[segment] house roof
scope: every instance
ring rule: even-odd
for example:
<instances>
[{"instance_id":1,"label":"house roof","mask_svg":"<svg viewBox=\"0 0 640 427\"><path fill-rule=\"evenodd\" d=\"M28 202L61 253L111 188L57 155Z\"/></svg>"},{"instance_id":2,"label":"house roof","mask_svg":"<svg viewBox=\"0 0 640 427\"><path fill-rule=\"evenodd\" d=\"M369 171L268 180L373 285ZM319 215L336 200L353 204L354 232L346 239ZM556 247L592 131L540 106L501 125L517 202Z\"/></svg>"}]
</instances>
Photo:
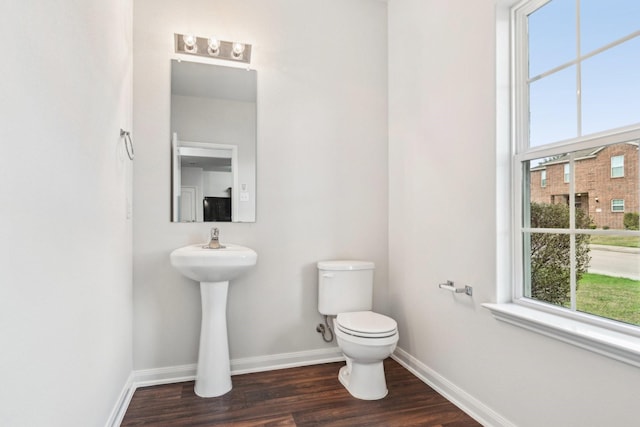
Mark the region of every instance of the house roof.
<instances>
[{"instance_id":1,"label":"house roof","mask_svg":"<svg viewBox=\"0 0 640 427\"><path fill-rule=\"evenodd\" d=\"M547 166L557 164L568 163L570 159L570 154L568 153L549 158L542 161L536 166L530 169L531 171L540 170L546 169ZM575 151L575 161L579 161L596 157L606 146L600 146L600 147L581 150ZM631 145L638 146L638 141L630 141L625 143Z\"/></svg>"}]
</instances>

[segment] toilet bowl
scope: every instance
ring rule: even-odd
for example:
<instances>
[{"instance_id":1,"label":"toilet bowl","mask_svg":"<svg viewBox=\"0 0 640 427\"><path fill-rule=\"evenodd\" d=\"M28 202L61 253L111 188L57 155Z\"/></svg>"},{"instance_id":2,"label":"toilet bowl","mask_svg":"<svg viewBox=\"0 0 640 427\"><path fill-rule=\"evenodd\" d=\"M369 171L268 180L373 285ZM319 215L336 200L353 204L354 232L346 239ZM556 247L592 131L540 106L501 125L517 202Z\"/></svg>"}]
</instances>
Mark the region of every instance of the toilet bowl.
<instances>
[{"instance_id":1,"label":"toilet bowl","mask_svg":"<svg viewBox=\"0 0 640 427\"><path fill-rule=\"evenodd\" d=\"M346 359L346 365L340 369L338 377L340 382L349 392L354 397L365 400L377 400L385 397L388 392L386 385L383 360L390 356L395 349L399 338L396 322L389 317L369 311L340 313L334 320L334 328L338 344Z\"/></svg>"}]
</instances>

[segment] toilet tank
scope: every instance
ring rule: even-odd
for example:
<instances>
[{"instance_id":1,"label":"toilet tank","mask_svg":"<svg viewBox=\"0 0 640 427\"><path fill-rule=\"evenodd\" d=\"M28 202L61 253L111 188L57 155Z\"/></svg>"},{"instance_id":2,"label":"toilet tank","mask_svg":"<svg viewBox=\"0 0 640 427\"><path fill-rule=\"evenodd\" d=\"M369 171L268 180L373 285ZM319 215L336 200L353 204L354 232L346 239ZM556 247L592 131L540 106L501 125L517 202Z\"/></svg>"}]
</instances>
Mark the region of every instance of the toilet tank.
<instances>
[{"instance_id":1,"label":"toilet tank","mask_svg":"<svg viewBox=\"0 0 640 427\"><path fill-rule=\"evenodd\" d=\"M343 312L364 311L372 309L374 263L367 261L345 260L335 260L317 262L319 284L318 305L319 312L324 315L336 315Z\"/></svg>"}]
</instances>

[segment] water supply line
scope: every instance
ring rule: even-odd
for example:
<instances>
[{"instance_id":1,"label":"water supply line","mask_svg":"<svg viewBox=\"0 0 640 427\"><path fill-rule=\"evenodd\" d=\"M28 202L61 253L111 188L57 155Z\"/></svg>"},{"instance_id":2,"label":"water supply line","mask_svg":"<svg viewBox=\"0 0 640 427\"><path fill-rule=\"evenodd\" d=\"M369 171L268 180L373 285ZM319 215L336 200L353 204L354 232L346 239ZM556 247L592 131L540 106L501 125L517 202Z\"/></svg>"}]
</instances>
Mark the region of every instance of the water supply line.
<instances>
[{"instance_id":1,"label":"water supply line","mask_svg":"<svg viewBox=\"0 0 640 427\"><path fill-rule=\"evenodd\" d=\"M322 337L323 340L328 343L333 341L334 337L333 331L332 330L329 324L327 315L324 315L324 324L320 323L316 328L316 332L321 333ZM327 340L326 333L328 333L329 337Z\"/></svg>"}]
</instances>

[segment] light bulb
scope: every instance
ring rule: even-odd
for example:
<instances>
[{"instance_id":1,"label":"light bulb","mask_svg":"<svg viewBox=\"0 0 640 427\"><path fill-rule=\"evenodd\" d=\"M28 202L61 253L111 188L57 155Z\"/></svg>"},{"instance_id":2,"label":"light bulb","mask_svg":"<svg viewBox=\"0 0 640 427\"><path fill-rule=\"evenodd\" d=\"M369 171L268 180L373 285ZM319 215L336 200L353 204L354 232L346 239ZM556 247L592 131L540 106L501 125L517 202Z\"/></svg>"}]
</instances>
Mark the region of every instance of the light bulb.
<instances>
[{"instance_id":1,"label":"light bulb","mask_svg":"<svg viewBox=\"0 0 640 427\"><path fill-rule=\"evenodd\" d=\"M193 35L189 35L185 34L184 36L183 34L183 40L186 46L192 47L195 46L197 40L195 36Z\"/></svg>"},{"instance_id":2,"label":"light bulb","mask_svg":"<svg viewBox=\"0 0 640 427\"><path fill-rule=\"evenodd\" d=\"M185 34L184 36L183 34L183 39L185 46L185 51L190 52L197 52L197 37L193 35L189 35Z\"/></svg>"},{"instance_id":3,"label":"light bulb","mask_svg":"<svg viewBox=\"0 0 640 427\"><path fill-rule=\"evenodd\" d=\"M235 42L234 42L232 46L232 52L234 57L237 58L241 58L243 53L245 49L245 45L243 43Z\"/></svg>"},{"instance_id":4,"label":"light bulb","mask_svg":"<svg viewBox=\"0 0 640 427\"><path fill-rule=\"evenodd\" d=\"M220 43L220 41L214 37L212 37L208 39L208 53L213 56L218 55L219 51Z\"/></svg>"}]
</instances>

